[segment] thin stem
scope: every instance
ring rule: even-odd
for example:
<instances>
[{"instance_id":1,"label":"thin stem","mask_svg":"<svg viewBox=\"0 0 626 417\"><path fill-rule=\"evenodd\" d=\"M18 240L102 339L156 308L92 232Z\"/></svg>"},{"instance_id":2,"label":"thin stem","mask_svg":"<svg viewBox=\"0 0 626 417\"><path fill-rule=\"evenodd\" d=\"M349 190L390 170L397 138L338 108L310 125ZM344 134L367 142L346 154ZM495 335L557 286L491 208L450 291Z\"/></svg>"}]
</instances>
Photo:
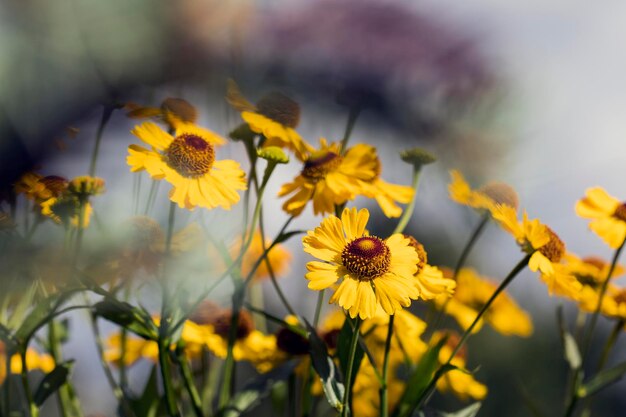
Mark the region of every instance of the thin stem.
<instances>
[{"instance_id":1,"label":"thin stem","mask_svg":"<svg viewBox=\"0 0 626 417\"><path fill-rule=\"evenodd\" d=\"M341 143L341 154L344 155L347 149L347 145L354 127L357 119L360 113L360 107L356 106L350 107L346 128Z\"/></svg>"},{"instance_id":2,"label":"thin stem","mask_svg":"<svg viewBox=\"0 0 626 417\"><path fill-rule=\"evenodd\" d=\"M146 201L146 205L144 211L144 215L147 216L150 212L155 201L157 196L160 183L160 181L156 180L152 180L148 196Z\"/></svg>"},{"instance_id":3,"label":"thin stem","mask_svg":"<svg viewBox=\"0 0 626 417\"><path fill-rule=\"evenodd\" d=\"M626 322L624 319L621 319L616 322L614 327L603 349L598 365L597 369L596 374L602 370L606 364L610 353L623 329Z\"/></svg>"},{"instance_id":4,"label":"thin stem","mask_svg":"<svg viewBox=\"0 0 626 417\"><path fill-rule=\"evenodd\" d=\"M96 134L96 139L95 144L90 163L89 170L89 176L94 176L96 171L96 164L99 152L101 140L103 135L104 130L114 110L114 107L105 105L103 111L99 126L98 126Z\"/></svg>"},{"instance_id":5,"label":"thin stem","mask_svg":"<svg viewBox=\"0 0 626 417\"><path fill-rule=\"evenodd\" d=\"M472 233L463 250L455 266L453 274L453 279L456 280L461 269L464 267L468 257L482 233L485 229L490 217L488 213L483 215L481 220ZM447 308L450 298L447 298L435 318L431 327L433 328L433 334L439 327Z\"/></svg>"},{"instance_id":6,"label":"thin stem","mask_svg":"<svg viewBox=\"0 0 626 417\"><path fill-rule=\"evenodd\" d=\"M475 327L489 308L499 295L527 265L531 255L526 255L509 273L505 279L501 283L483 306L471 324L463 333L460 340L446 362L440 366L434 375L428 387L424 392L426 394L430 392L435 386L440 377L444 375L445 369L464 345ZM417 410L423 404L428 403L428 398L424 395L417 405Z\"/></svg>"},{"instance_id":7,"label":"thin stem","mask_svg":"<svg viewBox=\"0 0 626 417\"><path fill-rule=\"evenodd\" d=\"M389 319L387 335L385 345L384 357L382 373L382 379L383 383L380 390L380 417L388 417L388 376L389 356L392 337L393 336L394 324L395 315L390 315Z\"/></svg>"},{"instance_id":8,"label":"thin stem","mask_svg":"<svg viewBox=\"0 0 626 417\"><path fill-rule=\"evenodd\" d=\"M191 399L192 407L196 417L205 417L202 408L202 401L195 385L193 381L193 377L188 363L184 353L184 344L179 342L176 351L176 359L182 374L185 387Z\"/></svg>"},{"instance_id":9,"label":"thin stem","mask_svg":"<svg viewBox=\"0 0 626 417\"><path fill-rule=\"evenodd\" d=\"M413 213L415 207L416 201L416 196L418 191L421 168L415 166L413 173L412 187L414 190L414 196L411 202L406 208L403 213L401 218L393 232L394 233L402 233L406 227Z\"/></svg>"},{"instance_id":10,"label":"thin stem","mask_svg":"<svg viewBox=\"0 0 626 417\"><path fill-rule=\"evenodd\" d=\"M590 343L594 332L602 305L603 300L607 290L608 284L617 264L617 262L626 242L626 238L617 249L614 254L607 276L602 284L597 304L591 319L589 328L585 335L583 353L583 363L585 360L589 352Z\"/></svg>"},{"instance_id":11,"label":"thin stem","mask_svg":"<svg viewBox=\"0 0 626 417\"><path fill-rule=\"evenodd\" d=\"M318 293L318 297L314 316L314 327L317 328L321 314L324 299L325 295L325 290L322 290Z\"/></svg>"},{"instance_id":12,"label":"thin stem","mask_svg":"<svg viewBox=\"0 0 626 417\"><path fill-rule=\"evenodd\" d=\"M350 412L350 399L354 365L356 353L356 349L358 342L361 323L360 317L356 316L355 323L350 343L350 347L345 382L345 390L342 402L341 417L347 417Z\"/></svg>"},{"instance_id":13,"label":"thin stem","mask_svg":"<svg viewBox=\"0 0 626 417\"><path fill-rule=\"evenodd\" d=\"M166 404L168 412L171 417L177 417L181 415L177 405L172 384L172 375L169 358L170 350L170 336L169 327L171 323L170 300L169 286L166 278L167 274L167 261L170 251L175 219L175 214L176 204L171 201L168 218L168 225L165 244L165 261L163 267L161 283L162 291L161 316L159 325L158 346L158 352L162 381L164 387Z\"/></svg>"},{"instance_id":14,"label":"thin stem","mask_svg":"<svg viewBox=\"0 0 626 417\"><path fill-rule=\"evenodd\" d=\"M22 364L21 375L22 384L24 391L29 407L31 417L37 417L39 414L39 409L35 403L33 397L28 378L28 372L26 351L26 347L23 347L20 351L21 360ZM7 370L7 375L9 375L9 370Z\"/></svg>"}]
</instances>

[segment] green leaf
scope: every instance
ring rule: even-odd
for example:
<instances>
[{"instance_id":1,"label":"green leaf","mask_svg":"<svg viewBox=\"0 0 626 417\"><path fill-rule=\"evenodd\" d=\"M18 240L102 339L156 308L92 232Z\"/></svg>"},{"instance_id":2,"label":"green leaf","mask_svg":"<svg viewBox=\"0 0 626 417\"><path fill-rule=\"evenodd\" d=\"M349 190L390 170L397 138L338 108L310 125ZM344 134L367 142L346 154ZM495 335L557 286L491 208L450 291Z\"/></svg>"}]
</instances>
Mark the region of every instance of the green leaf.
<instances>
[{"instance_id":1,"label":"green leaf","mask_svg":"<svg viewBox=\"0 0 626 417\"><path fill-rule=\"evenodd\" d=\"M25 319L27 312L34 304L34 299L36 292L37 288L37 284L33 283L25 293L21 295L20 300L13 310L8 319L6 325L10 329L16 329Z\"/></svg>"},{"instance_id":2,"label":"green leaf","mask_svg":"<svg viewBox=\"0 0 626 417\"><path fill-rule=\"evenodd\" d=\"M581 387L579 389L577 393L578 397L582 398L590 396L596 393L611 384L616 382L623 377L626 372L626 362L622 362L614 367L606 370L599 373L588 382Z\"/></svg>"},{"instance_id":3,"label":"green leaf","mask_svg":"<svg viewBox=\"0 0 626 417\"><path fill-rule=\"evenodd\" d=\"M575 339L570 332L566 329L563 314L562 306L559 306L557 313L557 318L564 351L564 356L570 367L573 370L579 369L582 364L582 358L577 344Z\"/></svg>"},{"instance_id":4,"label":"green leaf","mask_svg":"<svg viewBox=\"0 0 626 417\"><path fill-rule=\"evenodd\" d=\"M353 333L354 324L354 320L346 318L338 336L337 356L339 360L340 368L344 377L344 385L348 365L350 349L350 345ZM349 389L352 389L365 352L360 344L357 344L352 372L353 377Z\"/></svg>"},{"instance_id":5,"label":"green leaf","mask_svg":"<svg viewBox=\"0 0 626 417\"><path fill-rule=\"evenodd\" d=\"M125 302L120 301L110 297L108 297L93 306L95 314L121 326L142 337L149 340L156 340L158 337L158 330L148 313Z\"/></svg>"},{"instance_id":6,"label":"green leaf","mask_svg":"<svg viewBox=\"0 0 626 417\"><path fill-rule=\"evenodd\" d=\"M73 359L59 364L49 373L43 378L38 387L33 398L36 405L41 406L46 400L49 397L57 391L62 386L66 383L70 372L73 366Z\"/></svg>"},{"instance_id":7,"label":"green leaf","mask_svg":"<svg viewBox=\"0 0 626 417\"><path fill-rule=\"evenodd\" d=\"M306 233L306 231L302 230L294 230L296 231L292 231L279 235L276 239L274 244L278 244L283 242L291 238L292 236Z\"/></svg>"},{"instance_id":8,"label":"green leaf","mask_svg":"<svg viewBox=\"0 0 626 417\"><path fill-rule=\"evenodd\" d=\"M328 353L324 341L320 339L315 329L311 326L309 322L305 320L305 323L309 332L310 354L313 367L321 379L322 386L326 397L330 405L334 408L340 411L342 406L342 401L345 391L345 387L339 380L339 370L333 360Z\"/></svg>"},{"instance_id":9,"label":"green leaf","mask_svg":"<svg viewBox=\"0 0 626 417\"><path fill-rule=\"evenodd\" d=\"M159 406L163 403L162 398L159 394L159 391L157 377L157 367L154 366L147 381L141 396L137 398L130 398L129 401L130 406L136 417L156 417ZM123 408L120 406L120 415L123 416Z\"/></svg>"},{"instance_id":10,"label":"green leaf","mask_svg":"<svg viewBox=\"0 0 626 417\"><path fill-rule=\"evenodd\" d=\"M262 399L269 395L273 387L288 378L289 375L293 373L296 365L296 361L291 361L284 365L258 377L248 384L232 398L228 405L218 412L217 417L238 417L243 413L252 409L260 403Z\"/></svg>"},{"instance_id":11,"label":"green leaf","mask_svg":"<svg viewBox=\"0 0 626 417\"><path fill-rule=\"evenodd\" d=\"M15 333L15 339L20 343L26 345L32 336L51 319L54 312L60 305L77 290L74 290L52 295L38 302L34 309L32 309Z\"/></svg>"},{"instance_id":12,"label":"green leaf","mask_svg":"<svg viewBox=\"0 0 626 417\"><path fill-rule=\"evenodd\" d=\"M417 406L431 382L433 375L439 366L439 352L446 342L448 338L444 337L437 344L433 346L424 354L413 372L409 377L406 386L406 388L394 413L394 417L406 417L410 415Z\"/></svg>"}]
</instances>

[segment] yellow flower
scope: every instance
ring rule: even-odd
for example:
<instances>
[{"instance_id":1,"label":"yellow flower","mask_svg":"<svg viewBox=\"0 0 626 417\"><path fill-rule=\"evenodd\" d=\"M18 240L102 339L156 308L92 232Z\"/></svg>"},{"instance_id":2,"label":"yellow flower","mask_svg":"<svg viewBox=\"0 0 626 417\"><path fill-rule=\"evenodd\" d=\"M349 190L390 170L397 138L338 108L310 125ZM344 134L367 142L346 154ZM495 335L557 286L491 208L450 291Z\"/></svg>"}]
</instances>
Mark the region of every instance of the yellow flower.
<instances>
[{"instance_id":1,"label":"yellow flower","mask_svg":"<svg viewBox=\"0 0 626 417\"><path fill-rule=\"evenodd\" d=\"M419 294L414 277L419 259L417 253L410 245L410 241L399 234L395 234L384 240L374 236L369 236L365 229L370 213L365 209L358 211L354 209L344 209L341 220L333 215L323 220L320 226L309 232L303 239L304 251L322 261L312 261L308 263L306 277L309 281L308 288L315 290L322 290L332 286L341 278L341 282L330 299L330 303L337 303L343 308L347 310L352 318L358 315L363 319L374 317L379 304L387 314L393 314L403 307L408 307L412 299L417 299Z\"/></svg>"},{"instance_id":2,"label":"yellow flower","mask_svg":"<svg viewBox=\"0 0 626 417\"><path fill-rule=\"evenodd\" d=\"M497 288L497 284L481 277L472 268L463 268L458 273L456 282L457 286L453 297L449 300L445 297L439 297L434 301L439 308L445 305L447 299L446 313L455 318L461 327L465 330L469 327L488 300ZM487 322L497 331L505 335L515 335L523 337L529 337L533 330L532 321L527 313L520 308L508 294L502 292L485 313L474 329L476 333L482 326L483 322Z\"/></svg>"},{"instance_id":3,"label":"yellow flower","mask_svg":"<svg viewBox=\"0 0 626 417\"><path fill-rule=\"evenodd\" d=\"M386 216L390 218L394 218L399 217L402 213L402 209L395 202L407 204L411 202L414 196L414 190L412 187L388 183L380 178L381 169L381 163L377 155L375 159L376 163L376 176L370 180L364 179L361 184L364 189L363 193L366 197L375 199Z\"/></svg>"},{"instance_id":4,"label":"yellow flower","mask_svg":"<svg viewBox=\"0 0 626 417\"><path fill-rule=\"evenodd\" d=\"M284 358L277 346L276 336L265 334L255 328L250 314L245 310L241 310L239 317L235 343L233 349L233 356L236 361L248 361L261 373L270 371L277 363L283 362ZM200 305L194 314L189 318L194 322L206 327L207 333L205 340L208 348L214 355L220 358L226 358L228 349L228 337L232 316L231 309L223 309L208 301Z\"/></svg>"},{"instance_id":5,"label":"yellow flower","mask_svg":"<svg viewBox=\"0 0 626 417\"><path fill-rule=\"evenodd\" d=\"M485 211L490 211L495 205L500 204L505 205L517 209L519 201L517 194L514 189L507 184L496 182L491 182L476 190L471 189L463 176L459 171L454 170L450 172L452 180L448 187L450 198L459 204L471 207L482 213Z\"/></svg>"},{"instance_id":6,"label":"yellow flower","mask_svg":"<svg viewBox=\"0 0 626 417\"><path fill-rule=\"evenodd\" d=\"M418 269L415 275L416 280L415 282L420 294L420 298L426 300L430 300L443 294L447 297L454 293L456 282L448 277L444 277L443 273L438 268L427 263L428 259L426 250L420 242L412 236L408 235L403 236L410 240L410 245L414 248L418 255L419 260L417 265Z\"/></svg>"},{"instance_id":7,"label":"yellow flower","mask_svg":"<svg viewBox=\"0 0 626 417\"><path fill-rule=\"evenodd\" d=\"M329 145L325 139L320 139L320 149L305 157L302 171L293 181L282 186L279 192L280 197L293 194L283 205L283 209L291 215L296 216L300 214L309 201L313 199L313 210L315 214L325 214L334 212L335 205L340 205L355 198L356 195L364 192L364 181L373 181L377 175L378 164L375 148L364 144L360 144L348 149L344 155L340 155L339 144L335 143Z\"/></svg>"},{"instance_id":8,"label":"yellow flower","mask_svg":"<svg viewBox=\"0 0 626 417\"><path fill-rule=\"evenodd\" d=\"M81 203L76 196L68 195L64 195L59 197L53 197L41 203L41 214L52 219L56 223L67 225L78 228L84 228L88 227L93 210L90 202Z\"/></svg>"},{"instance_id":9,"label":"yellow flower","mask_svg":"<svg viewBox=\"0 0 626 417\"><path fill-rule=\"evenodd\" d=\"M55 367L54 359L49 354L40 354L34 349L28 347L26 354L26 364L29 371L40 370L45 373L51 372ZM7 376L6 357L6 350L4 344L0 342L0 384L3 383ZM10 359L10 374L20 374L22 370L22 359L19 354L14 354Z\"/></svg>"},{"instance_id":10,"label":"yellow flower","mask_svg":"<svg viewBox=\"0 0 626 417\"><path fill-rule=\"evenodd\" d=\"M277 243L268 253L266 259L270 263L274 277L279 277L287 272L291 256L290 252L281 245ZM258 261L264 252L263 247L261 234L258 229L255 232L250 245L242 259L241 273L243 277L247 276L256 262ZM266 261L262 261L252 277L256 282L270 277ZM235 258L239 254L241 247L241 241L237 241L233 246L231 250L231 257ZM265 248L269 248L272 242L271 240L266 238L265 243Z\"/></svg>"},{"instance_id":11,"label":"yellow flower","mask_svg":"<svg viewBox=\"0 0 626 417\"><path fill-rule=\"evenodd\" d=\"M579 307L584 311L590 312L594 312L598 304L601 288L603 283L607 278L610 268L610 264L601 258L594 257L580 258L573 254L569 253L565 255L565 263L567 271L573 275L582 285L578 300ZM620 289L609 281L606 294L602 301L601 312L608 316L614 316L619 315L618 311L618 304L615 297L619 297ZM624 273L624 268L617 264L611 276L611 280Z\"/></svg>"},{"instance_id":12,"label":"yellow flower","mask_svg":"<svg viewBox=\"0 0 626 417\"><path fill-rule=\"evenodd\" d=\"M307 154L313 152L313 147L306 142L295 130L300 120L300 105L282 93L274 92L267 94L260 99L256 105L248 101L242 94L234 81L229 80L226 99L232 107L241 112L241 117L253 132L265 136L264 146L276 146L292 150L300 160Z\"/></svg>"},{"instance_id":13,"label":"yellow flower","mask_svg":"<svg viewBox=\"0 0 626 417\"><path fill-rule=\"evenodd\" d=\"M564 264L560 263L566 252L565 245L554 231L537 219L529 220L527 213L524 212L522 223L518 221L516 210L508 205L496 205L492 211L492 215L501 227L512 235L524 253L531 255L528 264L529 269L535 272L540 271L542 280L547 284L549 293L566 296L575 299L577 298L582 286L566 269Z\"/></svg>"},{"instance_id":14,"label":"yellow flower","mask_svg":"<svg viewBox=\"0 0 626 417\"><path fill-rule=\"evenodd\" d=\"M355 379L353 389L352 415L360 417L376 417L380 415L380 395L379 397L380 385L375 370L369 359L365 356L362 361ZM405 382L398 378L396 370L402 363L396 354L390 360L387 386L388 394L388 411L393 410L400 399L404 390Z\"/></svg>"},{"instance_id":15,"label":"yellow flower","mask_svg":"<svg viewBox=\"0 0 626 417\"><path fill-rule=\"evenodd\" d=\"M437 389L443 393L450 392L462 401L466 401L470 399L481 400L485 398L487 394L487 387L483 384L475 380L472 374L468 373L465 369L467 354L467 350L464 346L450 363L461 369L448 371L437 381ZM449 337L439 353L439 360L442 364L446 362L460 340L460 336L453 332L436 332L433 336L432 343L437 344L445 334Z\"/></svg>"},{"instance_id":16,"label":"yellow flower","mask_svg":"<svg viewBox=\"0 0 626 417\"><path fill-rule=\"evenodd\" d=\"M179 98L166 98L162 103L160 107L145 107L132 103L127 103L125 107L129 110L127 117L135 119L155 118L164 122L172 131L182 124L194 124L197 120L198 116L197 111L190 103L183 99Z\"/></svg>"},{"instance_id":17,"label":"yellow flower","mask_svg":"<svg viewBox=\"0 0 626 417\"><path fill-rule=\"evenodd\" d=\"M577 215L581 217L590 219L589 228L593 231L601 238L612 248L616 249L623 243L626 236L626 203L618 200L614 197L610 195L601 187L594 187L586 190L585 197L577 202L575 208Z\"/></svg>"},{"instance_id":18,"label":"yellow flower","mask_svg":"<svg viewBox=\"0 0 626 417\"><path fill-rule=\"evenodd\" d=\"M237 191L246 189L245 174L234 160L216 160L214 145L224 144L224 139L209 131L193 125L182 125L177 128L174 137L153 123L147 122L134 128L132 133L152 147L147 149L137 145L130 145L127 160L132 172L146 170L153 179L160 180L164 179L173 185L169 199L183 208L192 209L198 206L210 209L219 206L228 210L233 204L238 202L240 197Z\"/></svg>"},{"instance_id":19,"label":"yellow flower","mask_svg":"<svg viewBox=\"0 0 626 417\"><path fill-rule=\"evenodd\" d=\"M103 179L97 177L85 176L80 176L72 179L68 184L67 191L71 194L84 201L89 197L101 194L105 191L105 183Z\"/></svg>"},{"instance_id":20,"label":"yellow flower","mask_svg":"<svg viewBox=\"0 0 626 417\"><path fill-rule=\"evenodd\" d=\"M52 175L45 177L33 172L28 172L21 177L14 185L15 192L18 194L23 194L29 199L40 203L53 197L57 197L64 191L68 184L68 181L64 178Z\"/></svg>"}]
</instances>

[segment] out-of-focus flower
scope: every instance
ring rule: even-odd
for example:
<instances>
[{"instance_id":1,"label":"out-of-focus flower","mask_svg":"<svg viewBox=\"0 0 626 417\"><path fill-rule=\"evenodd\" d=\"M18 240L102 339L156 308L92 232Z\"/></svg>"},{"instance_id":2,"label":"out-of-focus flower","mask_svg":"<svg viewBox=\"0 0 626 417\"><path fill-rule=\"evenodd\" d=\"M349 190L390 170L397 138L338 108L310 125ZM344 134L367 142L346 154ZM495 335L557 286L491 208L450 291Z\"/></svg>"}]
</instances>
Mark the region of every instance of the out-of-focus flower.
<instances>
[{"instance_id":1,"label":"out-of-focus flower","mask_svg":"<svg viewBox=\"0 0 626 417\"><path fill-rule=\"evenodd\" d=\"M626 202L622 202L610 195L601 187L594 187L586 190L585 197L577 202L575 208L577 214L581 217L591 219L589 227L612 248L616 249L623 243L626 238Z\"/></svg>"},{"instance_id":2,"label":"out-of-focus flower","mask_svg":"<svg viewBox=\"0 0 626 417\"><path fill-rule=\"evenodd\" d=\"M503 229L511 234L523 251L530 256L528 267L534 272L540 271L542 280L547 284L549 293L566 296L577 300L582 286L566 269L561 262L566 252L565 245L555 232L537 219L529 220L527 213L523 213L523 222L518 222L516 209L506 205L496 205L492 210L492 216Z\"/></svg>"},{"instance_id":3,"label":"out-of-focus flower","mask_svg":"<svg viewBox=\"0 0 626 417\"><path fill-rule=\"evenodd\" d=\"M68 182L65 188L57 195L40 202L41 210L41 214L52 219L54 221L63 225L84 228L88 227L93 209L89 201L90 197L100 194L104 192L104 182L101 178L86 176L81 176L75 178ZM61 182L55 177L53 183Z\"/></svg>"},{"instance_id":4,"label":"out-of-focus flower","mask_svg":"<svg viewBox=\"0 0 626 417\"><path fill-rule=\"evenodd\" d=\"M457 286L453 297L449 300L445 297L438 297L435 302L439 309L446 305L446 313L454 317L464 331L469 327L488 300L497 288L497 284L480 276L472 268L464 268L459 271L456 281ZM499 295L474 328L474 332L479 331L485 321L496 330L503 335L515 335L523 337L529 337L533 330L532 321L527 313L521 309L507 293L503 292Z\"/></svg>"},{"instance_id":5,"label":"out-of-focus flower","mask_svg":"<svg viewBox=\"0 0 626 417\"><path fill-rule=\"evenodd\" d=\"M295 130L300 120L300 105L284 94L277 92L268 93L260 99L256 105L248 101L242 94L234 81L229 80L226 99L233 108L241 112L241 117L253 132L264 136L263 146L274 146L283 147L294 151L297 157L301 159L315 150Z\"/></svg>"},{"instance_id":6,"label":"out-of-focus flower","mask_svg":"<svg viewBox=\"0 0 626 417\"><path fill-rule=\"evenodd\" d=\"M67 191L77 197L79 200L86 201L89 197L101 194L105 191L105 183L103 179L95 177L85 176L80 176L72 179L68 184Z\"/></svg>"},{"instance_id":7,"label":"out-of-focus flower","mask_svg":"<svg viewBox=\"0 0 626 417\"><path fill-rule=\"evenodd\" d=\"M137 119L154 118L163 122L171 129L175 130L182 124L193 124L197 121L198 115L197 111L194 106L185 100L180 98L167 98L162 102L160 107L145 107L132 103L127 103L125 107L129 110L127 114L129 118Z\"/></svg>"},{"instance_id":8,"label":"out-of-focus flower","mask_svg":"<svg viewBox=\"0 0 626 417\"><path fill-rule=\"evenodd\" d=\"M26 364L29 371L40 370L45 373L51 372L55 367L54 359L49 354L41 354L32 348L28 348L26 354ZM4 344L0 344L0 383L3 383L7 376L6 362L6 350ZM19 354L14 354L10 359L10 374L20 374L22 370L22 360Z\"/></svg>"},{"instance_id":9,"label":"out-of-focus flower","mask_svg":"<svg viewBox=\"0 0 626 417\"><path fill-rule=\"evenodd\" d=\"M142 269L151 274L156 274L164 261L166 241L165 233L157 221L147 216L137 216L132 218L125 223L123 239L113 252L101 259L94 262L85 270L86 274L100 283L108 282L113 284L118 279L129 279ZM201 229L196 223L192 223L173 233L168 256L177 257L192 250L200 248L203 240Z\"/></svg>"},{"instance_id":10,"label":"out-of-focus flower","mask_svg":"<svg viewBox=\"0 0 626 417\"><path fill-rule=\"evenodd\" d=\"M481 400L485 398L487 394L487 387L483 384L475 380L472 374L465 371L467 356L467 349L465 347L461 349L450 363L461 369L448 371L437 381L437 389L443 393L450 392L461 400L466 401L470 399ZM436 332L433 336L431 343L435 344L439 342L441 338L447 336L446 342L441 349L439 353L439 360L442 364L446 362L460 340L460 336L457 333L448 331L449 332Z\"/></svg>"},{"instance_id":11,"label":"out-of-focus flower","mask_svg":"<svg viewBox=\"0 0 626 417\"><path fill-rule=\"evenodd\" d=\"M269 371L278 363L282 362L284 358L277 346L276 336L265 334L255 329L253 321L249 313L245 310L241 310L239 316L236 332L236 339L233 349L233 356L236 361L248 361L261 373ZM215 355L220 358L226 358L228 347L228 336L231 324L232 310L221 308L208 301L201 304L189 319L195 323L205 326L208 332L206 339L207 348Z\"/></svg>"},{"instance_id":12,"label":"out-of-focus flower","mask_svg":"<svg viewBox=\"0 0 626 417\"><path fill-rule=\"evenodd\" d=\"M32 172L26 172L14 186L15 192L18 194L24 194L27 198L36 202L40 203L53 197L57 197L66 189L68 182L65 178L53 175L45 177L39 174Z\"/></svg>"},{"instance_id":13,"label":"out-of-focus flower","mask_svg":"<svg viewBox=\"0 0 626 417\"><path fill-rule=\"evenodd\" d=\"M316 215L334 212L334 207L354 198L358 194L363 193L363 186L362 181L374 181L380 165L377 158L375 148L364 144L359 144L347 150L344 155L340 154L339 143L328 144L324 138L320 140L320 149L305 157L302 171L293 181L282 186L278 195L283 196L294 194L283 204L283 210L292 215L299 215L309 201L313 200L313 210Z\"/></svg>"},{"instance_id":14,"label":"out-of-focus flower","mask_svg":"<svg viewBox=\"0 0 626 417\"><path fill-rule=\"evenodd\" d=\"M368 197L376 200L385 215L390 218L400 217L402 210L395 202L407 204L411 202L414 196L414 191L412 187L388 183L380 178L382 167L380 160L376 155L376 176L371 180L365 180L360 183L364 190L363 194Z\"/></svg>"},{"instance_id":15,"label":"out-of-focus flower","mask_svg":"<svg viewBox=\"0 0 626 417\"><path fill-rule=\"evenodd\" d=\"M415 275L415 284L419 290L420 298L426 300L430 300L439 296L446 298L453 294L456 286L456 282L448 277L444 277L443 272L436 267L428 264L428 256L424 247L415 237L405 234L404 237L409 239L411 247L413 247L418 254L419 260L417 265L418 269Z\"/></svg>"},{"instance_id":16,"label":"out-of-focus flower","mask_svg":"<svg viewBox=\"0 0 626 417\"><path fill-rule=\"evenodd\" d=\"M198 206L210 209L219 206L227 210L240 199L237 191L246 189L245 175L238 162L231 160L215 160L215 146L224 143L224 139L206 129L187 124L177 127L174 137L153 123L147 122L133 129L131 133L152 147L147 149L137 145L130 145L127 160L132 172L146 170L154 180L164 179L173 185L170 195L170 200L176 203L182 208L192 209Z\"/></svg>"},{"instance_id":17,"label":"out-of-focus flower","mask_svg":"<svg viewBox=\"0 0 626 417\"><path fill-rule=\"evenodd\" d=\"M492 182L487 184L476 190L471 189L463 176L459 171L454 170L450 172L452 180L448 187L450 198L458 204L469 206L482 214L489 211L497 205L505 205L517 209L519 204L518 196L514 189L507 184L498 182Z\"/></svg>"},{"instance_id":18,"label":"out-of-focus flower","mask_svg":"<svg viewBox=\"0 0 626 417\"><path fill-rule=\"evenodd\" d=\"M354 318L358 315L363 319L374 317L379 304L387 314L394 314L397 310L410 305L411 300L419 298L419 291L415 285L414 278L419 260L418 254L410 245L410 241L399 234L395 234L384 240L368 234L365 229L370 213L365 209L359 210L345 208L340 219L333 215L325 218L315 230L309 231L303 239L304 251L322 261L312 261L307 264L308 288L319 291L331 287L341 278L341 282L330 299L330 303L337 303L343 308L349 311L350 316Z\"/></svg>"},{"instance_id":19,"label":"out-of-focus flower","mask_svg":"<svg viewBox=\"0 0 626 417\"><path fill-rule=\"evenodd\" d=\"M254 281L259 281L271 277L267 265L268 261L275 277L279 277L287 272L291 256L290 252L281 245L277 244L268 252L264 261L260 263L253 276ZM241 271L243 278L249 274L256 262L260 259L264 252L262 237L260 231L256 230L253 235L251 243L244 255L242 259ZM233 246L230 252L233 259L238 255L241 249L241 241L237 241ZM272 242L272 240L265 238L265 249L269 248Z\"/></svg>"}]
</instances>

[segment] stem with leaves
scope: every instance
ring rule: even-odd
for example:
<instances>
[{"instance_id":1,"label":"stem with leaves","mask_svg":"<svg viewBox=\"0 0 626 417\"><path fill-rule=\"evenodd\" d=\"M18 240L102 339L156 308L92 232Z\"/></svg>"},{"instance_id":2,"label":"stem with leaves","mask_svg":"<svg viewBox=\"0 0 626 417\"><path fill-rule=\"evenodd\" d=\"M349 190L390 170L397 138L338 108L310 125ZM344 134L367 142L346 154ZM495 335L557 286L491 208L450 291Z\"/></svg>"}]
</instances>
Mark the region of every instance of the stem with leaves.
<instances>
[{"instance_id":1,"label":"stem with leaves","mask_svg":"<svg viewBox=\"0 0 626 417\"><path fill-rule=\"evenodd\" d=\"M350 399L353 375L352 376L356 353L356 348L358 343L361 324L361 320L358 315L355 320L353 331L351 339L345 379L345 390L342 402L341 417L347 417L350 412Z\"/></svg>"}]
</instances>

